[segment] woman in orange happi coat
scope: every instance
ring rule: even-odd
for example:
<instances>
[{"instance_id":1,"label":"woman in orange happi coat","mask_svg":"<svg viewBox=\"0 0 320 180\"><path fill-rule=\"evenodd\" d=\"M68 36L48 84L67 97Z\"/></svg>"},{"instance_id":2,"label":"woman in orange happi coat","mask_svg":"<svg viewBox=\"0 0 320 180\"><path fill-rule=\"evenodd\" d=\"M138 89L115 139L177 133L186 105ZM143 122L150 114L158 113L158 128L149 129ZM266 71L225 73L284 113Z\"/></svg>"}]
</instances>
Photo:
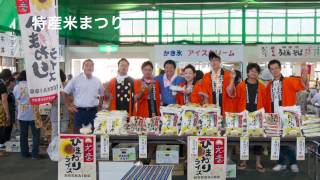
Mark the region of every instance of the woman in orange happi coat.
<instances>
[{"instance_id":1,"label":"woman in orange happi coat","mask_svg":"<svg viewBox=\"0 0 320 180\"><path fill-rule=\"evenodd\" d=\"M178 91L176 97L177 104L183 105L191 103L194 104L199 104L201 103L201 99L199 93L201 89L200 83L197 82L196 77L196 72L195 67L190 64L184 68L184 74L185 82L179 84L179 86L183 88L183 91Z\"/></svg>"}]
</instances>

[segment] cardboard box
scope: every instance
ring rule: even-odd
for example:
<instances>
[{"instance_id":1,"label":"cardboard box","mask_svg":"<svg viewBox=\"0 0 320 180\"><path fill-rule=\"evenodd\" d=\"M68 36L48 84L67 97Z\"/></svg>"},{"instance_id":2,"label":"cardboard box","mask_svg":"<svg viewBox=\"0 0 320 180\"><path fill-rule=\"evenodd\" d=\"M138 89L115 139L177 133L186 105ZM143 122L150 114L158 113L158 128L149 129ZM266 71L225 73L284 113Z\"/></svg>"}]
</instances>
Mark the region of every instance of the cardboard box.
<instances>
[{"instance_id":1,"label":"cardboard box","mask_svg":"<svg viewBox=\"0 0 320 180\"><path fill-rule=\"evenodd\" d=\"M226 170L227 176L227 178L236 178L236 171L237 167L236 164L227 164L227 169L226 167L227 172Z\"/></svg>"},{"instance_id":2,"label":"cardboard box","mask_svg":"<svg viewBox=\"0 0 320 180\"><path fill-rule=\"evenodd\" d=\"M156 155L156 163L159 164L178 164L179 162L179 146L177 145L159 145L157 146Z\"/></svg>"},{"instance_id":3,"label":"cardboard box","mask_svg":"<svg viewBox=\"0 0 320 180\"><path fill-rule=\"evenodd\" d=\"M127 143L129 144L120 144L113 148L112 147L113 161L136 161L137 158L138 146L137 144L133 144Z\"/></svg>"}]
</instances>

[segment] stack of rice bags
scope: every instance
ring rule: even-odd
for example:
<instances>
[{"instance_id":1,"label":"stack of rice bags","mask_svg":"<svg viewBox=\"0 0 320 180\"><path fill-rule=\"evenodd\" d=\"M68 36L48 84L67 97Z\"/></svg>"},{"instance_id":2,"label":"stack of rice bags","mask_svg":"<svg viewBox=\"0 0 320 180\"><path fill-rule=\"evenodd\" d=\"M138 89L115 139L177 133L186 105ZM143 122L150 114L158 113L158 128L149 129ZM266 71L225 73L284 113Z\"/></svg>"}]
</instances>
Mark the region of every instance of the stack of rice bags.
<instances>
[{"instance_id":1,"label":"stack of rice bags","mask_svg":"<svg viewBox=\"0 0 320 180\"><path fill-rule=\"evenodd\" d=\"M279 112L282 124L283 133L282 135L283 137L290 136L301 136L301 110L299 106L289 106L285 107L280 107L280 111Z\"/></svg>"},{"instance_id":2,"label":"stack of rice bags","mask_svg":"<svg viewBox=\"0 0 320 180\"><path fill-rule=\"evenodd\" d=\"M264 109L262 109L252 112L246 112L246 132L248 136L253 136L258 137L265 136L264 128L263 127L264 117L264 113L265 113Z\"/></svg>"},{"instance_id":3,"label":"stack of rice bags","mask_svg":"<svg viewBox=\"0 0 320 180\"><path fill-rule=\"evenodd\" d=\"M243 134L243 130L245 127L244 125L246 116L246 112L238 113L234 113L226 112L225 115L225 120L226 136L242 136Z\"/></svg>"},{"instance_id":4,"label":"stack of rice bags","mask_svg":"<svg viewBox=\"0 0 320 180\"><path fill-rule=\"evenodd\" d=\"M264 125L265 132L266 136L271 137L277 137L281 136L282 133L281 128L281 122L280 117L278 113L265 113L265 120L263 125Z\"/></svg>"},{"instance_id":5,"label":"stack of rice bags","mask_svg":"<svg viewBox=\"0 0 320 180\"><path fill-rule=\"evenodd\" d=\"M158 135L159 133L160 125L160 121L161 117L157 116L155 117L149 118L145 118L144 121L143 128L146 132L148 134L154 135Z\"/></svg>"},{"instance_id":6,"label":"stack of rice bags","mask_svg":"<svg viewBox=\"0 0 320 180\"><path fill-rule=\"evenodd\" d=\"M201 109L198 105L194 105L190 104L191 105L186 105L182 106L181 123L181 127L179 133L180 136L187 135L198 135L198 124L200 117L201 113Z\"/></svg>"},{"instance_id":7,"label":"stack of rice bags","mask_svg":"<svg viewBox=\"0 0 320 180\"><path fill-rule=\"evenodd\" d=\"M128 115L126 111L102 111L98 113L97 112L97 116L94 121L94 125L95 131L94 129L94 134L101 135L106 134L113 135L117 135L126 134L126 129L127 119Z\"/></svg>"},{"instance_id":8,"label":"stack of rice bags","mask_svg":"<svg viewBox=\"0 0 320 180\"><path fill-rule=\"evenodd\" d=\"M103 135L107 134L107 120L110 115L109 111L101 111L96 114L96 118L94 120L94 134L99 135Z\"/></svg>"},{"instance_id":9,"label":"stack of rice bags","mask_svg":"<svg viewBox=\"0 0 320 180\"><path fill-rule=\"evenodd\" d=\"M161 106L160 109L161 116L160 127L160 134L163 135L178 135L179 130L179 126L181 115L182 110L180 106L176 105L171 105L167 106Z\"/></svg>"},{"instance_id":10,"label":"stack of rice bags","mask_svg":"<svg viewBox=\"0 0 320 180\"><path fill-rule=\"evenodd\" d=\"M302 123L302 129L304 136L309 137L313 137L320 136L320 118L318 117L309 115L304 117Z\"/></svg>"},{"instance_id":11,"label":"stack of rice bags","mask_svg":"<svg viewBox=\"0 0 320 180\"><path fill-rule=\"evenodd\" d=\"M222 119L220 113L220 108L219 108L212 106L207 106L202 108L201 109L201 114L199 123L200 129L200 133L198 133L202 136L219 136L220 134L219 130L222 125Z\"/></svg>"},{"instance_id":12,"label":"stack of rice bags","mask_svg":"<svg viewBox=\"0 0 320 180\"><path fill-rule=\"evenodd\" d=\"M127 130L128 134L140 134L144 133L145 130L143 129L143 125L145 118L141 117L133 116L131 116L128 123L128 127Z\"/></svg>"}]
</instances>

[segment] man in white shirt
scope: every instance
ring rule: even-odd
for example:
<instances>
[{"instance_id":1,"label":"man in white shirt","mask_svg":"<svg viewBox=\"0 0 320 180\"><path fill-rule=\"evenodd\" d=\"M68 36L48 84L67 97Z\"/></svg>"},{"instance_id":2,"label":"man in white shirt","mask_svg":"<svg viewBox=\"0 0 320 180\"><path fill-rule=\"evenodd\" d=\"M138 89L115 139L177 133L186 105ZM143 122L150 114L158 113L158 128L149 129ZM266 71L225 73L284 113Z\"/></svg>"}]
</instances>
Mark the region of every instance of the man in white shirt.
<instances>
[{"instance_id":1,"label":"man in white shirt","mask_svg":"<svg viewBox=\"0 0 320 180\"><path fill-rule=\"evenodd\" d=\"M64 94L65 102L68 110L74 113L74 133L79 133L80 128L84 125L88 125L90 122L93 127L93 121L96 116L97 111L101 110L103 99L103 91L102 84L99 79L93 76L92 74L94 70L94 62L90 59L88 59L83 62L83 72L71 80L63 90Z\"/></svg>"}]
</instances>

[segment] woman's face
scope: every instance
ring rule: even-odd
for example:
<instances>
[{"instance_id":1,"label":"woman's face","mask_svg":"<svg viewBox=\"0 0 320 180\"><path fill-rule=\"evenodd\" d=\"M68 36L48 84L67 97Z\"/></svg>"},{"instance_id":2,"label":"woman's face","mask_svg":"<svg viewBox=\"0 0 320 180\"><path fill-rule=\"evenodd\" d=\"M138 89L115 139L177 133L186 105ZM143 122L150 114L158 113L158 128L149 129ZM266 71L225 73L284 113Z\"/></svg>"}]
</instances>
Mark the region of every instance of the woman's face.
<instances>
[{"instance_id":1,"label":"woman's face","mask_svg":"<svg viewBox=\"0 0 320 180\"><path fill-rule=\"evenodd\" d=\"M188 68L184 70L184 78L185 78L187 82L193 81L196 75L197 74L193 72L192 69Z\"/></svg>"},{"instance_id":2,"label":"woman's face","mask_svg":"<svg viewBox=\"0 0 320 180\"><path fill-rule=\"evenodd\" d=\"M7 87L11 92L14 88L16 84L14 81L10 81Z\"/></svg>"},{"instance_id":3,"label":"woman's face","mask_svg":"<svg viewBox=\"0 0 320 180\"><path fill-rule=\"evenodd\" d=\"M149 65L146 66L142 68L143 77L149 79L152 77L153 70L151 66Z\"/></svg>"}]
</instances>

